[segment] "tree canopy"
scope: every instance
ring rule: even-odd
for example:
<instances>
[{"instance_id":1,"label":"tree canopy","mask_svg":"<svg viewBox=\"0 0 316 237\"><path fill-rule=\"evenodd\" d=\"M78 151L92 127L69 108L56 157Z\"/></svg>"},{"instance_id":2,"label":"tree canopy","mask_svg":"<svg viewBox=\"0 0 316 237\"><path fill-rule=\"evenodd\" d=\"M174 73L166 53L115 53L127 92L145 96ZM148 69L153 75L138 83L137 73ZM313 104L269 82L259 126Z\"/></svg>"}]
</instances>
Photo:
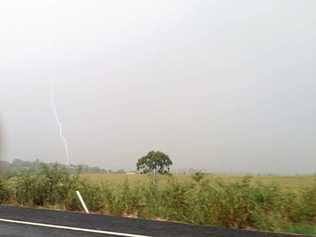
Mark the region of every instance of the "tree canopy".
<instances>
[{"instance_id":1,"label":"tree canopy","mask_svg":"<svg viewBox=\"0 0 316 237\"><path fill-rule=\"evenodd\" d=\"M137 170L141 172L143 174L152 173L156 174L156 173L164 175L165 174L169 174L170 172L170 167L173 163L169 157L169 156L162 152L158 151L150 151L147 155L139 159L137 163Z\"/></svg>"}]
</instances>

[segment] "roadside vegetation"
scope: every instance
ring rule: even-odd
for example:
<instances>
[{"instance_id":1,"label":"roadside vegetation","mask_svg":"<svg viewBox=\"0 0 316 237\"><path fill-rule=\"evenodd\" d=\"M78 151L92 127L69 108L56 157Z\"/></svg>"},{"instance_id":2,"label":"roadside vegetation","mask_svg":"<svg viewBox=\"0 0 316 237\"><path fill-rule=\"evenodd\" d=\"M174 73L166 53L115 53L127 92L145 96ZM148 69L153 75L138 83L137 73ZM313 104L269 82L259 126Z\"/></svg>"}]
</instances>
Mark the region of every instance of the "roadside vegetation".
<instances>
[{"instance_id":1,"label":"roadside vegetation","mask_svg":"<svg viewBox=\"0 0 316 237\"><path fill-rule=\"evenodd\" d=\"M89 208L92 212L124 216L175 221L192 224L217 226L268 231L316 234L316 177L303 177L308 181L308 185L298 185L293 188L283 188L282 183L274 182L279 178L275 177L273 182L260 181L260 177L239 177L235 179L206 175L200 172L189 177L167 175L118 175L96 174L83 174L80 169L71 172L64 167L57 165L49 165L41 164L37 170L23 170L10 175L3 176L0 180L0 203L14 205L32 207L40 207L76 211L82 210L75 194L76 189L80 191ZM293 181L297 182L294 176Z\"/></svg>"}]
</instances>

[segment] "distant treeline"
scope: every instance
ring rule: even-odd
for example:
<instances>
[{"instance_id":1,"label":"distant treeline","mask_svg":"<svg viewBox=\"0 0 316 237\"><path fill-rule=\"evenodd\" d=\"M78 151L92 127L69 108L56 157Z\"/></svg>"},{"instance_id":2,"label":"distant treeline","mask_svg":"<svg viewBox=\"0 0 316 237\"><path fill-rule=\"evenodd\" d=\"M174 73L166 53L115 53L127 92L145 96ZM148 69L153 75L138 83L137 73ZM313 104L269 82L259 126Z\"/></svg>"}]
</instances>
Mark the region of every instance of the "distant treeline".
<instances>
[{"instance_id":1,"label":"distant treeline","mask_svg":"<svg viewBox=\"0 0 316 237\"><path fill-rule=\"evenodd\" d=\"M94 167L86 165L66 165L58 163L47 163L39 160L31 161L27 161L19 159L15 159L11 162L5 161L0 161L0 167L2 171L3 174L8 175L15 175L18 173L25 171L34 172L39 171L42 166L45 165L49 167L52 167L65 168L70 172L72 173L77 171L78 169L82 173L125 173L125 170L119 170L115 171L111 170L107 170L99 167Z\"/></svg>"}]
</instances>

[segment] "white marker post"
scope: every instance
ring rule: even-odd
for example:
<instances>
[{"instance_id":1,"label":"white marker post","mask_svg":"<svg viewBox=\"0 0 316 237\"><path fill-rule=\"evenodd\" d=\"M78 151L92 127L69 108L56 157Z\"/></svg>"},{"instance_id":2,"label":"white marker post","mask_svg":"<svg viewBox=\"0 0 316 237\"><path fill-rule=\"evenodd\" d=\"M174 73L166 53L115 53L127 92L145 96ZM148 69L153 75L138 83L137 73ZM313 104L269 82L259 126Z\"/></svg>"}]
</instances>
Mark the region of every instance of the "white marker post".
<instances>
[{"instance_id":1,"label":"white marker post","mask_svg":"<svg viewBox=\"0 0 316 237\"><path fill-rule=\"evenodd\" d=\"M80 201L82 206L87 214L89 214L89 211L81 195L79 191L76 191L76 193L78 197L78 198Z\"/></svg>"}]
</instances>

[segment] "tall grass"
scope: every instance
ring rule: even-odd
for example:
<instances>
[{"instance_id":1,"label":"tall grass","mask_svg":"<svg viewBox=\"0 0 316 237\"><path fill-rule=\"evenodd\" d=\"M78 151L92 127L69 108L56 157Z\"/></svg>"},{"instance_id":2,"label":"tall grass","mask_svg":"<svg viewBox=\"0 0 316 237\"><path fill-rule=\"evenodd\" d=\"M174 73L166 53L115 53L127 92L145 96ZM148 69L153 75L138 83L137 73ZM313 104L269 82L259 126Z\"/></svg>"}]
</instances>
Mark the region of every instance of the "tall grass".
<instances>
[{"instance_id":1,"label":"tall grass","mask_svg":"<svg viewBox=\"0 0 316 237\"><path fill-rule=\"evenodd\" d=\"M175 177L165 177L162 182L158 179L155 183L146 176L141 177L143 182L131 183L127 177L121 182L113 184L109 182L92 182L87 179L80 178L79 173L71 174L65 169L56 167L48 167L44 165L39 171L34 173L25 172L9 179L0 179L0 202L16 204L26 206L37 206L52 207L78 211L82 209L75 195L75 191L79 190L84 198L90 210L94 212L154 219L170 220L193 224L206 225L213 225L234 228L255 229L273 231L288 231L299 232L303 230L299 226L316 226L316 179L312 186L305 187L300 191L285 189L277 184L269 184L260 182L250 177L245 177L232 182L227 182L220 178L213 177L209 178L199 174L184 182Z\"/></svg>"},{"instance_id":2,"label":"tall grass","mask_svg":"<svg viewBox=\"0 0 316 237\"><path fill-rule=\"evenodd\" d=\"M8 186L8 182L2 178L0 178L0 204L4 202L8 202L8 201L10 198L10 192Z\"/></svg>"},{"instance_id":3,"label":"tall grass","mask_svg":"<svg viewBox=\"0 0 316 237\"><path fill-rule=\"evenodd\" d=\"M13 200L15 200L17 204L31 206L41 206L60 205L64 205L69 198L72 194L79 184L79 173L72 175L64 168L58 168L58 166L50 167L42 165L38 172L23 172L13 178Z\"/></svg>"}]
</instances>

